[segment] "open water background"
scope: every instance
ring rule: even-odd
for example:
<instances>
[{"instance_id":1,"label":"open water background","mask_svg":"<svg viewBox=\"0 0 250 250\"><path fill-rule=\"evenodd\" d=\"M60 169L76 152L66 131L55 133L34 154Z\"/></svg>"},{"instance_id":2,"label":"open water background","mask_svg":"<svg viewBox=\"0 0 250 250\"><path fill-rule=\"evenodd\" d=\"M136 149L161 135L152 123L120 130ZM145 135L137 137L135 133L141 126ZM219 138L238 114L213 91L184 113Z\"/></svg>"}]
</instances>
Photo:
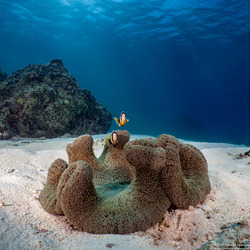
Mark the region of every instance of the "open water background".
<instances>
[{"instance_id":1,"label":"open water background","mask_svg":"<svg viewBox=\"0 0 250 250\"><path fill-rule=\"evenodd\" d=\"M145 1L133 0L89 0L80 0L6 1L0 0L0 68L9 74L32 63L45 64L55 58L63 59L64 65L77 80L82 88L89 89L100 103L104 104L114 116L118 116L124 109L130 121L123 129L128 129L130 133L156 135L163 133L169 133L180 138L207 141L224 141L238 143L250 143L250 0L212 0L208 1L196 0L185 1L181 0L149 0ZM113 123L111 130L119 128Z\"/></svg>"}]
</instances>

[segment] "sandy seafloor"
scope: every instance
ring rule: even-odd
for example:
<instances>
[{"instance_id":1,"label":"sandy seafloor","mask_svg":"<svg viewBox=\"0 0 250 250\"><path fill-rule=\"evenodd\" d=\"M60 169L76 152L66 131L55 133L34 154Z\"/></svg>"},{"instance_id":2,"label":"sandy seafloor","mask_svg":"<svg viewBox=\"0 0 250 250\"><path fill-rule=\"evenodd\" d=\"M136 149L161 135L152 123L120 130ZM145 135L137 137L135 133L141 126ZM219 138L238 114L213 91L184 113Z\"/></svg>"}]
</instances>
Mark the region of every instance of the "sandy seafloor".
<instances>
[{"instance_id":1,"label":"sandy seafloor","mask_svg":"<svg viewBox=\"0 0 250 250\"><path fill-rule=\"evenodd\" d=\"M250 248L250 235L249 231L250 211L250 157L237 158L238 154L247 152L250 148L243 145L236 145L221 143L194 142L190 141L186 142L199 148L206 157L208 164L209 176L213 190L207 197L204 203L186 210L176 210L168 211L162 221L145 232L138 232L127 235L97 235L75 230L71 227L64 216L54 216L44 211L39 202L38 197L46 181L48 168L55 159L60 158L67 160L66 145L76 138L59 138L54 139L38 140L24 139L17 141L0 141L0 249L110 249L219 249L231 248L236 249L241 247ZM101 153L106 135L93 136L95 141L93 148L97 157ZM132 135L131 139L149 137L138 135Z\"/></svg>"}]
</instances>

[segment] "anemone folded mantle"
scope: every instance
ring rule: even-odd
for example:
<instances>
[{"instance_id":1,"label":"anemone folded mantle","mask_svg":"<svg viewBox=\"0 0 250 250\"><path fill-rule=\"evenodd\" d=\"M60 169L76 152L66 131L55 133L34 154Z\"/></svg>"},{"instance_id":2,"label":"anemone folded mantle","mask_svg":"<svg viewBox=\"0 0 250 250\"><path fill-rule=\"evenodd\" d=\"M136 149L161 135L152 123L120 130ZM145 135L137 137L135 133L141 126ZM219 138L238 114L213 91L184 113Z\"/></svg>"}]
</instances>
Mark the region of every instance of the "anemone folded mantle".
<instances>
[{"instance_id":1,"label":"anemone folded mantle","mask_svg":"<svg viewBox=\"0 0 250 250\"><path fill-rule=\"evenodd\" d=\"M68 163L61 159L57 159L51 166L48 172L47 182L40 195L40 201L45 210L52 214L65 215L69 222L78 229L86 232L100 234L125 234L145 230L159 222L171 205L181 209L187 209L190 205L194 206L204 201L205 197L210 191L211 187L208 177L208 172L206 159L200 151L193 146L179 142L174 136L164 134L154 139L148 139L129 141L130 136L128 131L117 131L119 138L119 143L114 148L107 139L102 154L98 159L93 153L93 138L89 135L80 136L71 144L67 145Z\"/></svg>"}]
</instances>

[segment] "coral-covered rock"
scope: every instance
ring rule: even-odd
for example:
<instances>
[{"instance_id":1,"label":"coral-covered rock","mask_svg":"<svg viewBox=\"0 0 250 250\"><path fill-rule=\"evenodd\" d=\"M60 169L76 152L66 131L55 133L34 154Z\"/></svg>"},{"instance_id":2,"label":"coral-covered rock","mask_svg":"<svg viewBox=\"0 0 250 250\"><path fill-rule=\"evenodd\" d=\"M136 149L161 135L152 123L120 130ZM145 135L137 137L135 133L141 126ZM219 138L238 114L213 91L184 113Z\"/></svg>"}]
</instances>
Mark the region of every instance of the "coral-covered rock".
<instances>
[{"instance_id":1,"label":"coral-covered rock","mask_svg":"<svg viewBox=\"0 0 250 250\"><path fill-rule=\"evenodd\" d=\"M22 137L54 137L61 136L67 133L74 135L78 135L86 133L92 134L105 133L109 130L112 120L112 116L104 106L98 103L89 91L80 89L80 88L75 78L71 76L63 65L62 61L58 59L54 59L49 63L45 65L30 65L23 69L16 71L10 77L0 84L0 96L1 100L0 109L0 120L5 122L0 123L0 132L7 135L4 139L8 139L8 136L18 135Z\"/></svg>"},{"instance_id":2,"label":"coral-covered rock","mask_svg":"<svg viewBox=\"0 0 250 250\"><path fill-rule=\"evenodd\" d=\"M80 230L92 233L115 233L124 234L147 229L160 221L171 205L181 208L186 208L190 205L194 206L204 201L205 196L210 190L210 184L207 173L207 164L205 158L199 150L192 146L180 143L176 138L168 135L161 135L156 140L151 139L137 140L129 142L129 133L125 131L117 131L119 140L116 148L107 140L102 154L97 160L92 149L93 141L91 136L87 135L79 137L71 144L66 147L69 158L69 164L59 158L51 166L48 173L47 182L40 196L40 201L45 210L53 214L64 214L72 225Z\"/></svg>"}]
</instances>

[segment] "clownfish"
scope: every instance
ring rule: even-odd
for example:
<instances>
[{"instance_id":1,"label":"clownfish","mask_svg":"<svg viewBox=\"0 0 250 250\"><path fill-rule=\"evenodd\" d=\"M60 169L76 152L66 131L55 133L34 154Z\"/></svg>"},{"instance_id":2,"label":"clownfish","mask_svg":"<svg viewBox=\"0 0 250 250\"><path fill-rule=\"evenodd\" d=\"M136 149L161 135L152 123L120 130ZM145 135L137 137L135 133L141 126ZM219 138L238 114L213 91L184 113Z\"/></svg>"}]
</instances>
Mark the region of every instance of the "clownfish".
<instances>
[{"instance_id":1,"label":"clownfish","mask_svg":"<svg viewBox=\"0 0 250 250\"><path fill-rule=\"evenodd\" d=\"M116 131L113 131L109 136L108 134L108 139L113 146L115 147L117 145L118 141L118 133L117 135Z\"/></svg>"},{"instance_id":2,"label":"clownfish","mask_svg":"<svg viewBox=\"0 0 250 250\"><path fill-rule=\"evenodd\" d=\"M120 119L116 118L115 116L114 119L116 122L118 126L123 127L128 121L129 123L129 119L126 119L126 114L124 112L124 110L120 115Z\"/></svg>"}]
</instances>

